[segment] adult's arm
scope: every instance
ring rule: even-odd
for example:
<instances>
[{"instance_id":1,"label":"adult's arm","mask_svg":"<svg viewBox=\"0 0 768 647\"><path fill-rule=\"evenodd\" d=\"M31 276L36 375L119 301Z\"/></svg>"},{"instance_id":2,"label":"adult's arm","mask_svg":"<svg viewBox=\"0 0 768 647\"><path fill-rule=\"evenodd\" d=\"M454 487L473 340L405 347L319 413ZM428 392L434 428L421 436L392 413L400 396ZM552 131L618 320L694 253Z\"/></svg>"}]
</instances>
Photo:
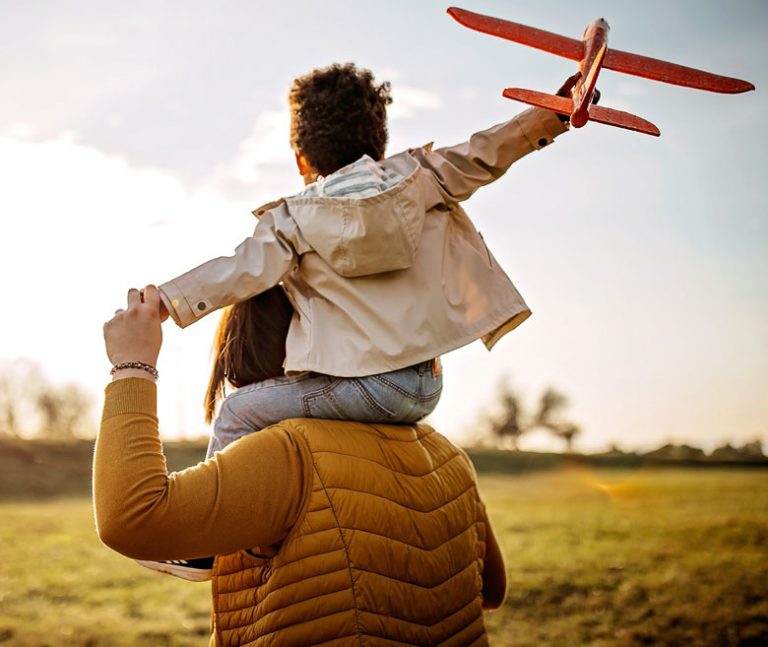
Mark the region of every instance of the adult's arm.
<instances>
[{"instance_id":1,"label":"adult's arm","mask_svg":"<svg viewBox=\"0 0 768 647\"><path fill-rule=\"evenodd\" d=\"M294 222L280 210L273 210L262 215L252 236L244 240L235 250L233 255L215 258L159 286L160 293L163 305L176 324L183 328L217 309L246 300L278 284L283 277L298 261L297 241L298 233Z\"/></svg>"},{"instance_id":2,"label":"adult's arm","mask_svg":"<svg viewBox=\"0 0 768 647\"><path fill-rule=\"evenodd\" d=\"M115 550L131 558L152 560L185 559L226 553L247 547L272 545L283 539L296 521L307 496L305 485L310 481L305 453L288 434L277 426L245 437L210 459L186 470L168 475L159 437L156 410L156 386L152 381L139 378L127 378L111 382L106 389L102 421L95 448L93 489L97 530L102 541Z\"/></svg>"},{"instance_id":3,"label":"adult's arm","mask_svg":"<svg viewBox=\"0 0 768 647\"><path fill-rule=\"evenodd\" d=\"M428 146L410 151L422 165L431 171L446 194L457 202L471 197L475 190L501 177L512 164L526 155L551 144L557 136L568 130L568 126L561 121L555 113L539 108L529 108L508 121L472 135L468 141L457 145L433 150Z\"/></svg>"},{"instance_id":4,"label":"adult's arm","mask_svg":"<svg viewBox=\"0 0 768 647\"><path fill-rule=\"evenodd\" d=\"M506 578L506 571L503 557L490 522L487 522L486 549L482 578L483 582L482 594L483 598L483 609L490 610L499 608L505 599L507 583Z\"/></svg>"}]
</instances>

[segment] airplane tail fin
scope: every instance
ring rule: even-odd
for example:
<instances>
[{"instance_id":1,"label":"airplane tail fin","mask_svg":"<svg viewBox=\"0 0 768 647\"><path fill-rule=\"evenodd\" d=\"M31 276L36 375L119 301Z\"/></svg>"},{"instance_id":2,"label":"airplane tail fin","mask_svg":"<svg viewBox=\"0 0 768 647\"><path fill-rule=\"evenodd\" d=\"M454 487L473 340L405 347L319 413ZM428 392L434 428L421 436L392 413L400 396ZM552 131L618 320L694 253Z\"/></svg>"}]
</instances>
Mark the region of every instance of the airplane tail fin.
<instances>
[{"instance_id":1,"label":"airplane tail fin","mask_svg":"<svg viewBox=\"0 0 768 647\"><path fill-rule=\"evenodd\" d=\"M661 135L659 129L652 123L633 114L613 109L595 105L590 105L589 110L589 120L655 136ZM531 105L547 109L562 115L570 116L573 109L573 103L569 98L551 95L531 90L516 88L506 88L503 93L505 97Z\"/></svg>"},{"instance_id":2,"label":"airplane tail fin","mask_svg":"<svg viewBox=\"0 0 768 647\"><path fill-rule=\"evenodd\" d=\"M573 109L573 104L570 98L547 94L531 90L516 88L506 88L503 92L504 97L549 110L569 117Z\"/></svg>"}]
</instances>

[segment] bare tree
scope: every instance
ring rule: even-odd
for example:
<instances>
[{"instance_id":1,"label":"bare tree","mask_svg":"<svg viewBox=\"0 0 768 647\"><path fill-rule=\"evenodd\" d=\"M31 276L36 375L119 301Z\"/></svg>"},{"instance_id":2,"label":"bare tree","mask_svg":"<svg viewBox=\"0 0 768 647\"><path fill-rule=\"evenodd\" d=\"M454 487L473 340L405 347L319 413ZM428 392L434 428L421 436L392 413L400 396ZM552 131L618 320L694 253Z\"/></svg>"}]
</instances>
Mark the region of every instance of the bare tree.
<instances>
[{"instance_id":1,"label":"bare tree","mask_svg":"<svg viewBox=\"0 0 768 647\"><path fill-rule=\"evenodd\" d=\"M46 378L38 364L28 359L0 360L0 435L20 437L35 435L60 439L73 437L85 431L92 405L92 397L76 384L55 385Z\"/></svg>"},{"instance_id":2,"label":"bare tree","mask_svg":"<svg viewBox=\"0 0 768 647\"><path fill-rule=\"evenodd\" d=\"M20 433L18 422L18 416L15 403L15 399L10 394L11 389L8 376L0 375L0 436L9 436L18 437Z\"/></svg>"},{"instance_id":3,"label":"bare tree","mask_svg":"<svg viewBox=\"0 0 768 647\"><path fill-rule=\"evenodd\" d=\"M568 404L568 398L563 394L551 387L545 390L540 399L539 407L536 419L536 426L540 426L548 429L558 437L563 439L566 444L567 452L572 454L573 448L573 442L576 436L581 433L580 427L572 423L562 420L561 414Z\"/></svg>"},{"instance_id":4,"label":"bare tree","mask_svg":"<svg viewBox=\"0 0 768 647\"><path fill-rule=\"evenodd\" d=\"M763 458L765 456L763 452L763 443L759 438L754 440L746 443L742 446L740 450L742 454L747 457Z\"/></svg>"},{"instance_id":5,"label":"bare tree","mask_svg":"<svg viewBox=\"0 0 768 647\"><path fill-rule=\"evenodd\" d=\"M581 431L579 427L573 424L566 423L554 431L556 435L564 440L566 444L566 449L567 453L573 453L573 442L575 437L581 433Z\"/></svg>"},{"instance_id":6,"label":"bare tree","mask_svg":"<svg viewBox=\"0 0 768 647\"><path fill-rule=\"evenodd\" d=\"M48 385L37 394L37 404L41 418L39 435L51 438L60 439L72 438L78 435L78 431L82 431L91 408L91 400L88 394L75 384L70 383L59 387Z\"/></svg>"},{"instance_id":7,"label":"bare tree","mask_svg":"<svg viewBox=\"0 0 768 647\"><path fill-rule=\"evenodd\" d=\"M30 432L30 426L29 421L36 419L35 400L36 394L45 382L39 366L30 360L22 359L0 361L0 435L20 437Z\"/></svg>"},{"instance_id":8,"label":"bare tree","mask_svg":"<svg viewBox=\"0 0 768 647\"><path fill-rule=\"evenodd\" d=\"M574 439L581 431L578 426L562 419L562 412L568 404L568 398L553 388L547 388L540 397L537 412L533 415L527 414L520 395L509 386L508 381L504 378L499 387L498 401L499 415L490 418L490 430L502 445L508 445L517 451L520 437L531 430L540 427L548 430L565 441L568 453L572 452Z\"/></svg>"},{"instance_id":9,"label":"bare tree","mask_svg":"<svg viewBox=\"0 0 768 647\"><path fill-rule=\"evenodd\" d=\"M501 410L500 416L491 419L491 432L502 442L508 442L514 450L518 450L518 441L520 437L529 427L524 421L524 414L520 396L510 388L506 380L501 383L499 390L499 403Z\"/></svg>"},{"instance_id":10,"label":"bare tree","mask_svg":"<svg viewBox=\"0 0 768 647\"><path fill-rule=\"evenodd\" d=\"M538 410L535 421L538 426L549 428L557 424L556 420L562 410L568 403L567 397L552 387L548 387L542 394L540 398Z\"/></svg>"},{"instance_id":11,"label":"bare tree","mask_svg":"<svg viewBox=\"0 0 768 647\"><path fill-rule=\"evenodd\" d=\"M709 456L710 459L715 460L742 462L762 461L765 457L762 450L762 442L758 439L747 443L740 447L736 447L730 443L725 443L724 445L713 450Z\"/></svg>"}]
</instances>

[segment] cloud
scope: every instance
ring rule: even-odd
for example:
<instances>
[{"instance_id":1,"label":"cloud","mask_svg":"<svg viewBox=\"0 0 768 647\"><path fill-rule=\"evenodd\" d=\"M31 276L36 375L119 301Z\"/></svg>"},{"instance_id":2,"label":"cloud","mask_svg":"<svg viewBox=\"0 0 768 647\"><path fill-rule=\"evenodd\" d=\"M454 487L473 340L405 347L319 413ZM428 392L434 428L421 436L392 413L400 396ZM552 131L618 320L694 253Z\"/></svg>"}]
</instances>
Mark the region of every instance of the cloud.
<instances>
[{"instance_id":1,"label":"cloud","mask_svg":"<svg viewBox=\"0 0 768 647\"><path fill-rule=\"evenodd\" d=\"M240 144L233 159L217 166L205 183L211 189L231 197L251 200L251 209L278 196L293 193L300 189L301 183L295 167L294 155L289 144L290 115L288 106L275 110L266 110L257 115L250 132Z\"/></svg>"},{"instance_id":2,"label":"cloud","mask_svg":"<svg viewBox=\"0 0 768 647\"><path fill-rule=\"evenodd\" d=\"M290 115L288 105L279 108L265 110L257 115L249 132L239 145L236 153L232 159L216 166L211 174L200 186L216 193L238 201L248 200L251 209L278 196L292 194L301 189L301 182L295 167L294 154L289 145ZM442 97L434 92L411 86L398 84L393 89L393 104L389 107L388 114L390 120L409 119L421 112L437 110L443 106Z\"/></svg>"},{"instance_id":3,"label":"cloud","mask_svg":"<svg viewBox=\"0 0 768 647\"><path fill-rule=\"evenodd\" d=\"M47 140L35 140L35 124L18 123L0 135L0 212L5 214L0 237L0 273L3 277L2 330L0 337L0 358L28 357L40 363L55 382L77 381L98 394L105 383L109 365L104 351L101 328L117 307L123 307L127 287L163 282L211 258L229 254L256 226L251 210L270 199L297 191L301 186L289 144L289 115L287 107L260 112L232 159L221 164L195 186L188 186L168 170L132 164L126 159L81 143L78 132L67 130ZM218 317L213 315L182 331L172 326L165 326L165 346L158 366L167 384L175 384L175 401L169 394L160 405L165 432L174 435L204 432L198 406L207 378L210 344Z\"/></svg>"},{"instance_id":4,"label":"cloud","mask_svg":"<svg viewBox=\"0 0 768 647\"><path fill-rule=\"evenodd\" d=\"M211 257L228 253L251 232L255 222L245 205L202 187L190 189L172 174L158 169L131 166L126 160L78 143L76 133L64 133L48 141L32 142L0 136L0 174L3 178L0 209L5 215L0 236L0 274L3 278L2 327L0 358L28 357L40 362L54 381L78 381L98 394L106 381L109 364L104 351L101 326L123 304L127 287L165 281ZM171 383L187 384L190 397L203 393L214 316L186 332L166 327L166 345L160 367ZM175 423L179 408L197 409L197 396L188 404L185 395L183 408L177 403L162 415L167 429L181 432L181 425ZM176 335L183 332L183 341L175 343ZM202 432L202 424L190 428Z\"/></svg>"},{"instance_id":5,"label":"cloud","mask_svg":"<svg viewBox=\"0 0 768 647\"><path fill-rule=\"evenodd\" d=\"M9 137L16 139L27 139L33 137L35 134L35 128L29 124L21 122L16 122L8 127L6 132Z\"/></svg>"},{"instance_id":6,"label":"cloud","mask_svg":"<svg viewBox=\"0 0 768 647\"><path fill-rule=\"evenodd\" d=\"M393 102L388 110L388 115L390 120L407 119L414 117L418 112L437 110L444 106L442 98L439 94L419 88L411 86L399 84L392 89Z\"/></svg>"},{"instance_id":7,"label":"cloud","mask_svg":"<svg viewBox=\"0 0 768 647\"><path fill-rule=\"evenodd\" d=\"M293 163L293 154L289 145L290 112L286 107L280 110L269 110L262 112L257 116L250 133L240 144L236 156L230 161L216 167L213 178L239 181L243 183L255 183L263 176L263 167L278 165L287 165Z\"/></svg>"}]
</instances>

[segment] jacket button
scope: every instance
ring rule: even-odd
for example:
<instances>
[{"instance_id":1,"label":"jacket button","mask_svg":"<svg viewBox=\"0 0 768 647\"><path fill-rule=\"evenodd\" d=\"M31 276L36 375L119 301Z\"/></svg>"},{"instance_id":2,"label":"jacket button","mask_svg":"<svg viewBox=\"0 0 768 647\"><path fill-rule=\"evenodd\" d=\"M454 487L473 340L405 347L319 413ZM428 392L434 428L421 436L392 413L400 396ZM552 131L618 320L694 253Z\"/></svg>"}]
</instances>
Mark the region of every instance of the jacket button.
<instances>
[{"instance_id":1,"label":"jacket button","mask_svg":"<svg viewBox=\"0 0 768 647\"><path fill-rule=\"evenodd\" d=\"M540 138L538 141L538 145L541 147L545 147L548 143L548 140L545 138Z\"/></svg>"},{"instance_id":2,"label":"jacket button","mask_svg":"<svg viewBox=\"0 0 768 647\"><path fill-rule=\"evenodd\" d=\"M205 303L201 301L197 305L198 310L203 311L206 309L206 305Z\"/></svg>"}]
</instances>

